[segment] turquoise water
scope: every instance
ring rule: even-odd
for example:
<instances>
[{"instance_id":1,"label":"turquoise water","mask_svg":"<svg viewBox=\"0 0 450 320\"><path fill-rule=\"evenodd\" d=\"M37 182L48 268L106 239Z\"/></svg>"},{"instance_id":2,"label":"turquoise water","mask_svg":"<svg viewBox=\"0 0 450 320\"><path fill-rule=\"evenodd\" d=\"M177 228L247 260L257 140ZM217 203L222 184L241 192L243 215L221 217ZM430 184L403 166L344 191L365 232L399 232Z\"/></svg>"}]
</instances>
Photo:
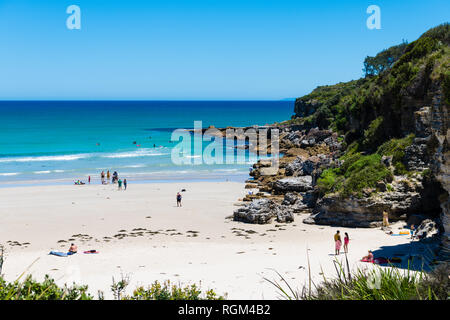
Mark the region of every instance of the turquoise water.
<instances>
[{"instance_id":1,"label":"turquoise water","mask_svg":"<svg viewBox=\"0 0 450 320\"><path fill-rule=\"evenodd\" d=\"M10 102L2 101L0 105L0 114L2 122L0 129L0 184L21 183L66 183L78 179L85 181L91 175L91 182L98 183L101 170L118 171L120 176L131 181L162 181L208 179L246 179L251 164L175 165L171 160L171 150L178 143L170 141L172 131L179 128L192 129L195 121L202 121L204 129L211 125L218 127L260 125L289 119L293 111L293 101L187 101L183 102L173 101L103 101L89 102L85 101L19 102Z\"/></svg>"}]
</instances>

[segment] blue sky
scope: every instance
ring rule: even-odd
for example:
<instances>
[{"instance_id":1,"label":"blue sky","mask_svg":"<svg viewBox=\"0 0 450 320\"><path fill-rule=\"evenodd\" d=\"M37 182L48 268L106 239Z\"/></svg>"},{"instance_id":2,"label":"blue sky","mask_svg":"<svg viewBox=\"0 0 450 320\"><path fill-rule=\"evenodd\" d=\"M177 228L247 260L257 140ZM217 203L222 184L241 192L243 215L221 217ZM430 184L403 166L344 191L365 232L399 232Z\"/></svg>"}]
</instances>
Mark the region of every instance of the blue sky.
<instances>
[{"instance_id":1,"label":"blue sky","mask_svg":"<svg viewBox=\"0 0 450 320\"><path fill-rule=\"evenodd\" d=\"M355 79L362 76L362 62L364 58L405 39L411 42L429 28L449 20L450 0L351 1L215 0L104 1L100 0L0 0L0 99L154 99L158 100L203 99L221 100L278 99L297 97L308 93L317 86ZM66 8L73 3L81 8L81 30L69 30L66 26ZM367 7L373 3L381 8L381 30L370 30L366 27Z\"/></svg>"}]
</instances>

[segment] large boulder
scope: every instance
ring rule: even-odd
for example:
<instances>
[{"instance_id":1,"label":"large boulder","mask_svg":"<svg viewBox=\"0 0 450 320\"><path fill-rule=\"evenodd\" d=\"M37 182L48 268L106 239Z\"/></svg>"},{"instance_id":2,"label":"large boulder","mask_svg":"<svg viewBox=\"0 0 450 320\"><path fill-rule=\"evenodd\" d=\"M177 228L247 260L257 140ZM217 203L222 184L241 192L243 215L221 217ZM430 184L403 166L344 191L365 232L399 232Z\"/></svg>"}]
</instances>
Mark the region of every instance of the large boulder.
<instances>
[{"instance_id":1,"label":"large boulder","mask_svg":"<svg viewBox=\"0 0 450 320\"><path fill-rule=\"evenodd\" d=\"M308 207L304 202L302 196L294 193L286 193L284 196L284 201L283 199L282 205L287 206L289 206L291 210L295 213L299 213L304 211L309 208Z\"/></svg>"},{"instance_id":2,"label":"large boulder","mask_svg":"<svg viewBox=\"0 0 450 320\"><path fill-rule=\"evenodd\" d=\"M415 237L421 240L427 240L432 238L438 235L439 233L439 228L438 224L430 219L426 219L418 226L415 232Z\"/></svg>"},{"instance_id":3,"label":"large boulder","mask_svg":"<svg viewBox=\"0 0 450 320\"><path fill-rule=\"evenodd\" d=\"M274 217L278 222L283 223L290 222L294 221L294 218L291 207L287 206L280 205L270 199L257 199L246 205L241 207L234 211L234 221L240 221L250 223L259 224L263 224L270 223Z\"/></svg>"},{"instance_id":4,"label":"large boulder","mask_svg":"<svg viewBox=\"0 0 450 320\"><path fill-rule=\"evenodd\" d=\"M301 176L299 177L291 177L285 178L278 180L274 183L274 189L275 193L280 194L284 194L288 192L304 192L312 190L312 176Z\"/></svg>"},{"instance_id":5,"label":"large boulder","mask_svg":"<svg viewBox=\"0 0 450 320\"><path fill-rule=\"evenodd\" d=\"M329 195L324 197L317 202L315 213L303 221L306 223L312 224L331 225L347 227L378 227L382 225L383 211L388 212L390 221L404 220L410 212L418 212L421 207L420 194L416 192L397 192L388 192L380 193L374 196L361 198L353 197L342 199L337 195Z\"/></svg>"}]
</instances>

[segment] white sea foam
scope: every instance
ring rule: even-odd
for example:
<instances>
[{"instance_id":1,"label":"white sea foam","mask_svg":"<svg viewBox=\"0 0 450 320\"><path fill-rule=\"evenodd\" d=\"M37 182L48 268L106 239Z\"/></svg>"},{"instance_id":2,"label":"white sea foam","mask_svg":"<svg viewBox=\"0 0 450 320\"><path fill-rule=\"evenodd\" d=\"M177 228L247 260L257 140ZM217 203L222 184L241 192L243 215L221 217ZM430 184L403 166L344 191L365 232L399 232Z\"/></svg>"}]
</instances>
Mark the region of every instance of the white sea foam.
<instances>
[{"instance_id":1,"label":"white sea foam","mask_svg":"<svg viewBox=\"0 0 450 320\"><path fill-rule=\"evenodd\" d=\"M121 168L141 168L145 167L145 164L136 164L138 165L132 165L124 166Z\"/></svg>"},{"instance_id":2,"label":"white sea foam","mask_svg":"<svg viewBox=\"0 0 450 320\"><path fill-rule=\"evenodd\" d=\"M52 172L50 170L46 170L44 171L35 171L32 173L39 174L47 174Z\"/></svg>"},{"instance_id":3,"label":"white sea foam","mask_svg":"<svg viewBox=\"0 0 450 320\"><path fill-rule=\"evenodd\" d=\"M99 157L104 158L126 158L139 157L160 156L167 155L170 153L155 152L155 149L140 149L142 150L132 151L102 154L103 153L94 153L76 154L68 155L46 156L38 156L18 157L14 157L0 158L0 163L21 162L26 162L49 161L71 161L89 158Z\"/></svg>"},{"instance_id":4,"label":"white sea foam","mask_svg":"<svg viewBox=\"0 0 450 320\"><path fill-rule=\"evenodd\" d=\"M20 174L18 173L14 173L16 172L12 173L0 173L0 176L14 176Z\"/></svg>"},{"instance_id":5,"label":"white sea foam","mask_svg":"<svg viewBox=\"0 0 450 320\"><path fill-rule=\"evenodd\" d=\"M74 155L69 155L47 156L26 157L22 157L0 158L0 163L15 162L25 162L46 161L71 161L89 157L91 155L87 154L76 154Z\"/></svg>"},{"instance_id":6,"label":"white sea foam","mask_svg":"<svg viewBox=\"0 0 450 320\"><path fill-rule=\"evenodd\" d=\"M168 155L168 153L162 153L154 152L154 150L150 149L142 149L137 151L125 152L111 153L109 154L101 155L101 157L106 158L127 158L140 157L159 156Z\"/></svg>"}]
</instances>

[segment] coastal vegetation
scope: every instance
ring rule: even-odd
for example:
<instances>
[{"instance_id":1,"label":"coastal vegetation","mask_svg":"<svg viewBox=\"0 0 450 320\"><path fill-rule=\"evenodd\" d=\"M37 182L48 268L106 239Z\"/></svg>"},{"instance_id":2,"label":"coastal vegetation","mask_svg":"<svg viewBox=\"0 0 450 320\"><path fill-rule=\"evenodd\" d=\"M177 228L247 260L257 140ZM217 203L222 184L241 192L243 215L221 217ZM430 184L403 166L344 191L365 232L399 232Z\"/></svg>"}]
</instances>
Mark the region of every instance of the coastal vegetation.
<instances>
[{"instance_id":1,"label":"coastal vegetation","mask_svg":"<svg viewBox=\"0 0 450 320\"><path fill-rule=\"evenodd\" d=\"M9 283L0 276L0 300L92 300L96 298L88 292L88 286L74 284L71 286L58 286L53 279L46 275L43 281L38 281L34 279L29 275L22 281L17 280ZM114 298L118 300L222 300L226 298L217 294L214 290L210 290L203 292L200 287L194 284L184 286L181 284L173 284L168 281L161 283L156 281L146 288L142 286L135 289L130 296L123 293L129 283L127 279L123 278L115 283L114 278L111 288ZM103 292L99 291L97 298L101 300L105 298Z\"/></svg>"},{"instance_id":2,"label":"coastal vegetation","mask_svg":"<svg viewBox=\"0 0 450 320\"><path fill-rule=\"evenodd\" d=\"M406 175L411 174L405 164L405 149L414 142L415 120L411 108L429 105L442 93L447 104L449 100L450 71L450 27L447 22L426 32L417 40L409 44L405 42L382 51L374 57L367 57L364 62L365 77L360 79L334 85L318 87L309 94L297 99L295 105L295 117L285 124L295 124L308 128L330 129L344 137L345 151L340 158L343 162L342 167L325 169L317 181L317 185L321 194L337 193L344 197L352 195L361 196L364 189L372 189L377 192L377 185L390 183L395 175ZM383 157L392 157L392 168L382 163ZM428 154L434 153L433 145L429 144Z\"/></svg>"},{"instance_id":3,"label":"coastal vegetation","mask_svg":"<svg viewBox=\"0 0 450 320\"><path fill-rule=\"evenodd\" d=\"M281 298L289 300L446 300L450 299L450 270L448 264L442 264L429 273L420 271L402 270L392 266L388 268L379 266L369 269L367 268L363 269L359 268L355 271L345 270L341 263L335 261L335 264L337 276L333 278L327 278L324 274L322 283L316 285L309 277L309 284L304 286L302 290L294 289L282 275L277 273L280 278L280 282L272 280L266 278L265 280L271 283L279 291Z\"/></svg>"}]
</instances>

